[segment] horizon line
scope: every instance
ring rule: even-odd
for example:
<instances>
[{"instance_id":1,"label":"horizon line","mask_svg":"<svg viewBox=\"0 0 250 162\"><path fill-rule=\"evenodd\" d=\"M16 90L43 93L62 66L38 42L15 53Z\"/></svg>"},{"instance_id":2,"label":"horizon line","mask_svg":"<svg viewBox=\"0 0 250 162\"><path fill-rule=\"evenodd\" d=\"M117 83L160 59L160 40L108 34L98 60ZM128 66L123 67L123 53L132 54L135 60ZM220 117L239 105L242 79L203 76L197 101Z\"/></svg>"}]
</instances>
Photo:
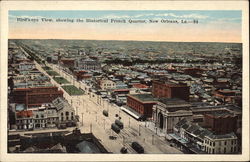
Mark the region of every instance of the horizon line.
<instances>
[{"instance_id":1,"label":"horizon line","mask_svg":"<svg viewBox=\"0 0 250 162\"><path fill-rule=\"evenodd\" d=\"M153 40L115 40L99 39L80 39L74 38L70 39L64 38L65 39L53 38L8 38L8 40L12 39L12 40L14 39L19 40L17 39L22 40L79 40L94 41L127 41L142 42L176 42L180 43L178 42L187 43L235 43L242 44L242 42L216 42L210 41L212 42L208 41L189 41L191 42L187 41L169 41Z\"/></svg>"}]
</instances>

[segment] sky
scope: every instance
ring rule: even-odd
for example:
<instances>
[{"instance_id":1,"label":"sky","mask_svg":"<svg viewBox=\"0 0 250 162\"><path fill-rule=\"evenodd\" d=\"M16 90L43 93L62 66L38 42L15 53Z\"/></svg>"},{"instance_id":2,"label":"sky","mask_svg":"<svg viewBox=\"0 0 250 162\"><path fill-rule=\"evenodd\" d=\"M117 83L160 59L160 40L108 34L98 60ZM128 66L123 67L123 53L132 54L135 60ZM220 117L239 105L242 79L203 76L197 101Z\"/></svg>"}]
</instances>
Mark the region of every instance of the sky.
<instances>
[{"instance_id":1,"label":"sky","mask_svg":"<svg viewBox=\"0 0 250 162\"><path fill-rule=\"evenodd\" d=\"M187 10L106 10L62 11L22 11L16 10L14 11L9 11L9 38L12 39L85 39L96 40L127 40L150 41L166 41L189 42L241 42L241 11L237 10L203 10L199 11ZM73 22L56 22L56 18L69 19L109 19L109 23L99 23ZM17 21L17 18L39 19L39 22ZM110 19L126 20L127 23L110 23ZM147 23L128 23L130 19L135 20L146 20ZM161 20L175 20L179 22L178 24L174 23L161 23ZM53 19L53 22L42 22L40 18L49 18ZM193 22L193 20L198 20L198 24L194 23L181 23L181 20ZM158 20L158 23L149 23L149 20Z\"/></svg>"}]
</instances>

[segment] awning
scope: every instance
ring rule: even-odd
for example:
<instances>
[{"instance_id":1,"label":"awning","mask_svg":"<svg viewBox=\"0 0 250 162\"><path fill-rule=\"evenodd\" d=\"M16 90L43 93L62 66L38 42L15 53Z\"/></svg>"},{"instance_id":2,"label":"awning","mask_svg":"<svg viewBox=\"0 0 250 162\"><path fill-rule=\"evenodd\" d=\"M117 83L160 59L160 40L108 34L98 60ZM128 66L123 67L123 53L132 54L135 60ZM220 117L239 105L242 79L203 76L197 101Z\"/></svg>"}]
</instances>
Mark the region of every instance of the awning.
<instances>
[{"instance_id":1,"label":"awning","mask_svg":"<svg viewBox=\"0 0 250 162\"><path fill-rule=\"evenodd\" d=\"M122 110L134 117L134 118L138 119L142 116L140 115L138 115L133 112L130 110L128 109L130 108L125 107L121 107L121 111Z\"/></svg>"},{"instance_id":2,"label":"awning","mask_svg":"<svg viewBox=\"0 0 250 162\"><path fill-rule=\"evenodd\" d=\"M168 135L174 139L178 141L183 144L185 144L189 142L185 139L175 134L171 133L172 134L166 134Z\"/></svg>"}]
</instances>

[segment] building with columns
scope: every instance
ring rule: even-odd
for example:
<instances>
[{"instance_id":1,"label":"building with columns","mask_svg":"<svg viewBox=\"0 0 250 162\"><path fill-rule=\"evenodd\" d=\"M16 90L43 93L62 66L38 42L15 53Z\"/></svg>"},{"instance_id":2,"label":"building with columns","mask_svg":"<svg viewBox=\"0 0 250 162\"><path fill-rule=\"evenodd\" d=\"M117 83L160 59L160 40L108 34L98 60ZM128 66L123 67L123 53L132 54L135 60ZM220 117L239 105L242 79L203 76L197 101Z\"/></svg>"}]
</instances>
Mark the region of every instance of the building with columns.
<instances>
[{"instance_id":1,"label":"building with columns","mask_svg":"<svg viewBox=\"0 0 250 162\"><path fill-rule=\"evenodd\" d=\"M156 127L160 129L161 132L168 133L172 133L173 131L173 127L181 120L185 118L186 120L191 121L192 121L192 116L193 114L191 110L190 109L191 105L187 102L183 100L179 99L171 99L164 98L160 99L159 100L157 104L153 106L153 120L155 124Z\"/></svg>"}]
</instances>

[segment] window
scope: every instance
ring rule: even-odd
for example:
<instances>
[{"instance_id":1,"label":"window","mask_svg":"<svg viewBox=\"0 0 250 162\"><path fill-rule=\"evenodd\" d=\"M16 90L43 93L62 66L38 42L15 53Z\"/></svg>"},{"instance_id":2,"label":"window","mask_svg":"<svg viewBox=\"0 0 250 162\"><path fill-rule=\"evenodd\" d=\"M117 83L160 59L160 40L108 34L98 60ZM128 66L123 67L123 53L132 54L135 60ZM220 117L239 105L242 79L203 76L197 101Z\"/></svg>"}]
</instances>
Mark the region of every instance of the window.
<instances>
[{"instance_id":1,"label":"window","mask_svg":"<svg viewBox=\"0 0 250 162\"><path fill-rule=\"evenodd\" d=\"M212 153L214 154L214 149L212 149Z\"/></svg>"},{"instance_id":2,"label":"window","mask_svg":"<svg viewBox=\"0 0 250 162\"><path fill-rule=\"evenodd\" d=\"M39 118L39 115L36 115L36 118Z\"/></svg>"},{"instance_id":3,"label":"window","mask_svg":"<svg viewBox=\"0 0 250 162\"><path fill-rule=\"evenodd\" d=\"M218 153L221 153L221 148L219 146L218 151Z\"/></svg>"},{"instance_id":4,"label":"window","mask_svg":"<svg viewBox=\"0 0 250 162\"><path fill-rule=\"evenodd\" d=\"M225 140L224 145L227 145L227 141L226 142Z\"/></svg>"},{"instance_id":5,"label":"window","mask_svg":"<svg viewBox=\"0 0 250 162\"><path fill-rule=\"evenodd\" d=\"M236 152L236 146L234 146L234 152Z\"/></svg>"},{"instance_id":6,"label":"window","mask_svg":"<svg viewBox=\"0 0 250 162\"><path fill-rule=\"evenodd\" d=\"M62 111L61 116L63 116L63 112Z\"/></svg>"},{"instance_id":7,"label":"window","mask_svg":"<svg viewBox=\"0 0 250 162\"><path fill-rule=\"evenodd\" d=\"M213 146L215 146L215 142L213 142Z\"/></svg>"},{"instance_id":8,"label":"window","mask_svg":"<svg viewBox=\"0 0 250 162\"><path fill-rule=\"evenodd\" d=\"M69 112L64 113L66 114L67 117L69 114Z\"/></svg>"},{"instance_id":9,"label":"window","mask_svg":"<svg viewBox=\"0 0 250 162\"><path fill-rule=\"evenodd\" d=\"M224 153L226 153L226 146L224 149Z\"/></svg>"},{"instance_id":10,"label":"window","mask_svg":"<svg viewBox=\"0 0 250 162\"><path fill-rule=\"evenodd\" d=\"M235 144L234 143L233 139L232 141L231 139L231 145Z\"/></svg>"},{"instance_id":11,"label":"window","mask_svg":"<svg viewBox=\"0 0 250 162\"><path fill-rule=\"evenodd\" d=\"M219 146L221 146L221 141L219 141Z\"/></svg>"},{"instance_id":12,"label":"window","mask_svg":"<svg viewBox=\"0 0 250 162\"><path fill-rule=\"evenodd\" d=\"M233 151L233 147L231 147L231 154Z\"/></svg>"}]
</instances>

